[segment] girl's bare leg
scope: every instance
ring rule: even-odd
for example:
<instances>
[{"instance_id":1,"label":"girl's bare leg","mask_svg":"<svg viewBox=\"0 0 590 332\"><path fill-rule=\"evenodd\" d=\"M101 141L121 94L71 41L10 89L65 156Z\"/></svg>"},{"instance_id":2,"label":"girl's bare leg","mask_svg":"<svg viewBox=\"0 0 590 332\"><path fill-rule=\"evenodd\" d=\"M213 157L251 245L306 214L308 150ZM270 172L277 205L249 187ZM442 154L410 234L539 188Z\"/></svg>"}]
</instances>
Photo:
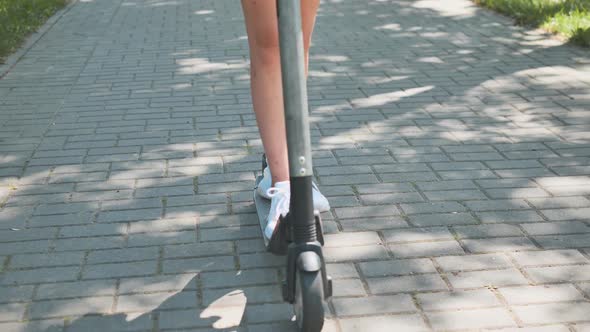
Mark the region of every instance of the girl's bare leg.
<instances>
[{"instance_id":1,"label":"girl's bare leg","mask_svg":"<svg viewBox=\"0 0 590 332\"><path fill-rule=\"evenodd\" d=\"M278 26L275 0L242 0L242 8L244 13L250 51L250 58L251 90L253 105L261 138L272 176L272 183L289 180L289 173L285 122L284 117L278 33ZM306 74L307 72L309 47L317 10L320 0L301 0L302 26L304 39Z\"/></svg>"}]
</instances>

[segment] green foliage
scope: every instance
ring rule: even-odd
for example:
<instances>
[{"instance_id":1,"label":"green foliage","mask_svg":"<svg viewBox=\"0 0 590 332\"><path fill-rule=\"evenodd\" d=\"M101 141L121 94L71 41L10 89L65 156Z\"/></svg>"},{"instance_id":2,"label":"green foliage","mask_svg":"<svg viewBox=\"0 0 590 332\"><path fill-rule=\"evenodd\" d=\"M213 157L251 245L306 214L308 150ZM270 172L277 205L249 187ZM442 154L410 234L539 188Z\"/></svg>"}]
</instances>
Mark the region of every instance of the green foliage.
<instances>
[{"instance_id":1,"label":"green foliage","mask_svg":"<svg viewBox=\"0 0 590 332\"><path fill-rule=\"evenodd\" d=\"M66 5L67 0L0 0L0 60L15 50L28 34L34 31L59 9Z\"/></svg>"},{"instance_id":2,"label":"green foliage","mask_svg":"<svg viewBox=\"0 0 590 332\"><path fill-rule=\"evenodd\" d=\"M590 0L473 0L479 4L515 18L518 24L529 25L540 27L552 32L560 34L568 38L572 42L584 46L590 46Z\"/></svg>"}]
</instances>

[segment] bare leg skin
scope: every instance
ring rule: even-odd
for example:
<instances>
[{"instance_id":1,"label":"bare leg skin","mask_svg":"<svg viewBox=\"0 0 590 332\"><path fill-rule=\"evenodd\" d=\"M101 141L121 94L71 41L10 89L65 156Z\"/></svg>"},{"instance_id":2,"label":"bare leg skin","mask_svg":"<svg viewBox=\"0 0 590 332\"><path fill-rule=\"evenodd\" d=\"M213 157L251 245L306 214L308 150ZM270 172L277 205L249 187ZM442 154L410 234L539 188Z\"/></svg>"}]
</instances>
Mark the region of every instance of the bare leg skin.
<instances>
[{"instance_id":1,"label":"bare leg skin","mask_svg":"<svg viewBox=\"0 0 590 332\"><path fill-rule=\"evenodd\" d=\"M244 13L250 51L250 57L251 93L255 115L261 138L272 176L272 183L289 180L288 158L283 103L277 17L276 4L275 0L241 0L242 8ZM319 0L301 0L302 22L305 53L306 75L307 73L309 48L317 11Z\"/></svg>"}]
</instances>

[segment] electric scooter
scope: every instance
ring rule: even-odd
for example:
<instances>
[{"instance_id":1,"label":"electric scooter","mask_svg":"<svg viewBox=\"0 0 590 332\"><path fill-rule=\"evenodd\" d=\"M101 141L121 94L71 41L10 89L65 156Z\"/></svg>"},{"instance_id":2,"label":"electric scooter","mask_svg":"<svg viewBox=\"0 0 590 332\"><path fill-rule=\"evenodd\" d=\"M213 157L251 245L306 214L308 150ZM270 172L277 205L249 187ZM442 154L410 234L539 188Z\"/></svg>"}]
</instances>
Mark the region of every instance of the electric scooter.
<instances>
[{"instance_id":1,"label":"electric scooter","mask_svg":"<svg viewBox=\"0 0 590 332\"><path fill-rule=\"evenodd\" d=\"M301 25L300 0L277 0L277 6L283 93L287 138L291 193L289 213L280 219L272 237L268 240L264 234L271 203L266 199L259 196L254 188L254 199L266 248L274 254L287 256L286 280L283 281L282 290L283 299L293 305L297 326L301 332L320 332L324 323L324 304L332 295L332 280L327 274L322 249L324 243L322 223L318 210L314 212L312 194L312 174L311 142L308 118L307 87L305 77L303 39ZM262 171L267 165L265 155L262 156ZM262 179L260 175L256 181L256 188Z\"/></svg>"}]
</instances>

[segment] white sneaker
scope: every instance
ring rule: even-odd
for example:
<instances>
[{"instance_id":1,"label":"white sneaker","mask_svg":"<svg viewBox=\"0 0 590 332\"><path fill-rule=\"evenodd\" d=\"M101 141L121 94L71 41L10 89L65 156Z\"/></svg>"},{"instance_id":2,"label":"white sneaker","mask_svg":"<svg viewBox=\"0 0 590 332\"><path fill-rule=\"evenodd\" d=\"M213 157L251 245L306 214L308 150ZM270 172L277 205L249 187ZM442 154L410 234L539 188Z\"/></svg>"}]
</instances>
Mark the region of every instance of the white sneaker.
<instances>
[{"instance_id":1,"label":"white sneaker","mask_svg":"<svg viewBox=\"0 0 590 332\"><path fill-rule=\"evenodd\" d=\"M314 209L320 212L330 211L330 206L328 201L324 195L320 191L316 184L312 180L312 187L313 201ZM267 193L268 189L271 187L272 179L269 167L267 166L263 171L263 177L257 188L257 193L262 197L268 199L272 199Z\"/></svg>"},{"instance_id":2,"label":"white sneaker","mask_svg":"<svg viewBox=\"0 0 590 332\"><path fill-rule=\"evenodd\" d=\"M289 211L290 197L290 181L283 181L275 183L275 187L268 188L265 194L271 198L271 205L268 217L266 226L264 232L265 237L270 240L277 225L280 216L285 217Z\"/></svg>"}]
</instances>

